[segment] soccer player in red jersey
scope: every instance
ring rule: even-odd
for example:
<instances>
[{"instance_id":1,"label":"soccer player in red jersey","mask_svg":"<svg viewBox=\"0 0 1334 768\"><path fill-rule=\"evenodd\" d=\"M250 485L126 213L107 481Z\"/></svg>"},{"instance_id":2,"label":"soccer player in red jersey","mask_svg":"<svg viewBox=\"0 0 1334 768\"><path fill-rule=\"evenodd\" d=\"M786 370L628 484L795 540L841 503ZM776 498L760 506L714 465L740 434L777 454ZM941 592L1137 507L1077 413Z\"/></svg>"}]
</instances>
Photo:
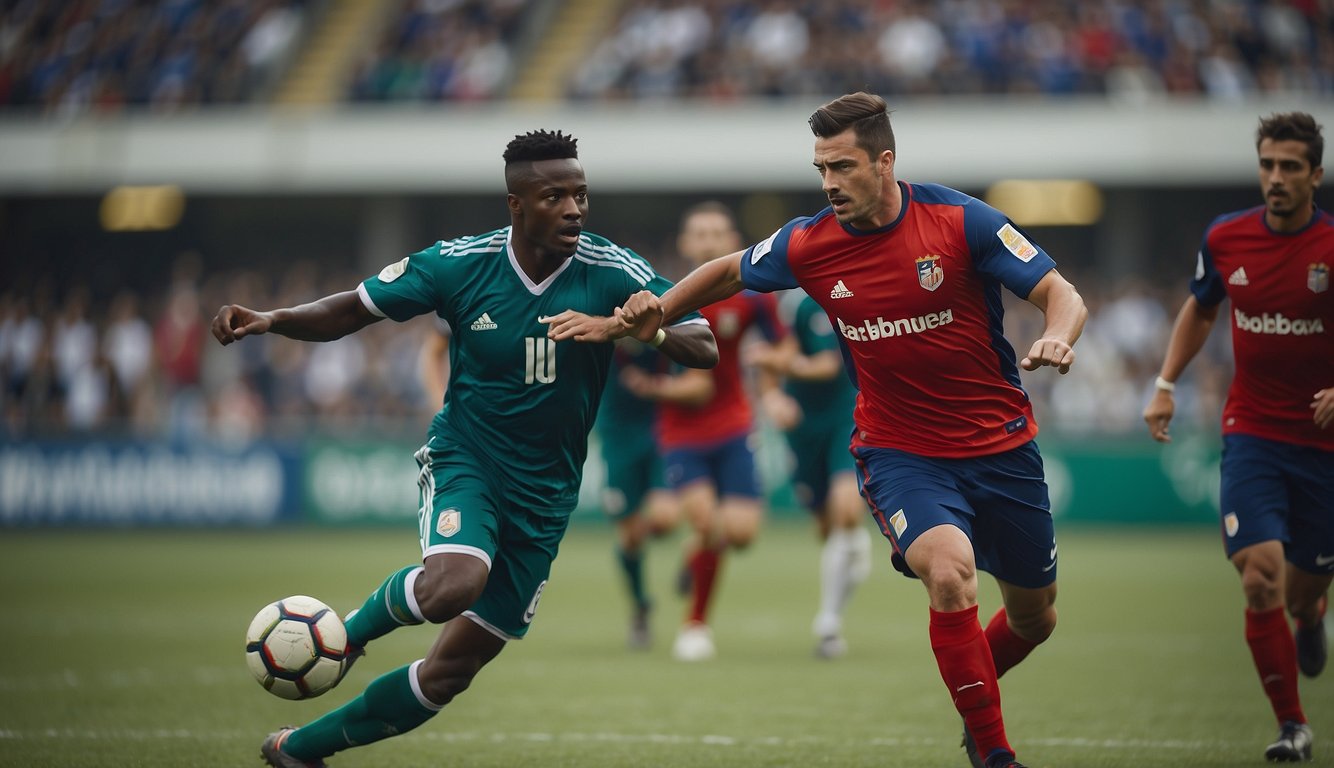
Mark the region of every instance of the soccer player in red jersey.
<instances>
[{"instance_id":1,"label":"soccer player in red jersey","mask_svg":"<svg viewBox=\"0 0 1334 768\"><path fill-rule=\"evenodd\" d=\"M672 376L621 377L626 386L640 396L658 401L657 438L663 457L664 477L678 498L676 509L685 515L693 530L687 545L681 585L689 597L687 614L673 646L673 655L681 661L704 661L716 654L707 618L724 553L730 548L740 549L749 545L758 533L763 515L762 494L750 440L754 428L752 408L741 370L741 343L752 327L773 343L786 336L772 295L745 291L700 310L715 331L719 352L719 363L711 370L685 370ZM696 267L737 250L742 242L732 212L723 204L711 201L693 206L682 215L677 251Z\"/></svg>"},{"instance_id":2,"label":"soccer player in red jersey","mask_svg":"<svg viewBox=\"0 0 1334 768\"><path fill-rule=\"evenodd\" d=\"M815 137L814 165L831 206L813 216L794 219L765 241L699 267L660 298L637 292L617 314L625 333L641 334L686 312L749 288L764 291L801 287L820 304L839 333L859 386L852 443L864 495L893 550L895 567L922 580L930 601L930 639L943 680L965 724L965 746L973 765L996 768L1020 766L1004 732L997 679L1048 637L1055 627L1056 543L1032 411L1017 372L1049 366L1068 372L1087 312L1078 292L1054 269L1054 261L1005 216L979 200L939 185L902 183L894 177L896 152L885 101L876 95L855 92L820 107L809 120ZM1045 331L1020 361L1003 335L1002 287L1026 299L1045 313ZM997 578L1004 605L983 629L977 615L977 572L980 568Z\"/></svg>"},{"instance_id":3,"label":"soccer player in red jersey","mask_svg":"<svg viewBox=\"0 0 1334 768\"><path fill-rule=\"evenodd\" d=\"M1326 663L1325 611L1329 586L1334 576L1334 293L1330 289L1330 270L1334 263L1334 217L1314 206L1314 193L1323 176L1321 128L1309 114L1294 112L1262 118L1257 133L1258 172L1264 205L1219 217L1206 229L1189 295L1177 317L1153 395L1143 414L1152 438L1168 443L1175 382L1209 337L1224 299L1230 299L1235 372L1222 415L1221 526L1226 553L1240 574L1246 601L1245 636L1263 687L1279 723L1280 735L1264 752L1269 761L1310 760L1312 736L1300 703L1296 673L1317 676ZM1284 610L1296 619L1295 641Z\"/></svg>"}]
</instances>

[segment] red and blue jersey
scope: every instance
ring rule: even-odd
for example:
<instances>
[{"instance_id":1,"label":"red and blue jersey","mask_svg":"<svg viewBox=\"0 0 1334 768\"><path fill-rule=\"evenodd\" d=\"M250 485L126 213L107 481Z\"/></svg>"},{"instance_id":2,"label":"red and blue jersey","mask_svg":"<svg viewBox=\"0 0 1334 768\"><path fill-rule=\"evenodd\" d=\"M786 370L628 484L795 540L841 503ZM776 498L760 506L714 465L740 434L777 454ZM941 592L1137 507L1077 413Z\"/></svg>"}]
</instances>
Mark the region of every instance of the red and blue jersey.
<instances>
[{"instance_id":1,"label":"red and blue jersey","mask_svg":"<svg viewBox=\"0 0 1334 768\"><path fill-rule=\"evenodd\" d=\"M1317 391L1334 386L1334 297L1329 273L1334 265L1334 216L1317 210L1310 224L1295 233L1276 232L1267 225L1263 206L1220 216L1206 229L1191 290L1200 305L1211 307L1231 299L1231 323L1235 370L1223 413L1223 434L1241 433L1282 442L1334 450L1334 430L1316 427L1310 405Z\"/></svg>"},{"instance_id":2,"label":"red and blue jersey","mask_svg":"<svg viewBox=\"0 0 1334 768\"><path fill-rule=\"evenodd\" d=\"M829 207L814 216L795 219L743 255L741 273L745 286L764 292L800 286L821 305L840 336L844 354L858 389L853 446L887 447L929 457L969 457L1000 453L1030 440L1038 433L1028 396L1021 385L1014 351L1003 335L1002 286L1022 298L1055 266L1052 259L999 211L970 196L939 185L900 183L903 203L898 219L877 230L863 231L840 224Z\"/></svg>"},{"instance_id":3,"label":"red and blue jersey","mask_svg":"<svg viewBox=\"0 0 1334 768\"><path fill-rule=\"evenodd\" d=\"M743 334L752 327L756 328L770 341L778 341L787 334L778 318L776 299L770 295L745 291L703 308L699 311L708 321L716 339L719 363L709 371L713 380L714 394L706 404L695 406L664 402L659 405L658 438L661 448L669 449L711 446L749 433L752 428L752 410L745 390L740 361L740 347Z\"/></svg>"}]
</instances>

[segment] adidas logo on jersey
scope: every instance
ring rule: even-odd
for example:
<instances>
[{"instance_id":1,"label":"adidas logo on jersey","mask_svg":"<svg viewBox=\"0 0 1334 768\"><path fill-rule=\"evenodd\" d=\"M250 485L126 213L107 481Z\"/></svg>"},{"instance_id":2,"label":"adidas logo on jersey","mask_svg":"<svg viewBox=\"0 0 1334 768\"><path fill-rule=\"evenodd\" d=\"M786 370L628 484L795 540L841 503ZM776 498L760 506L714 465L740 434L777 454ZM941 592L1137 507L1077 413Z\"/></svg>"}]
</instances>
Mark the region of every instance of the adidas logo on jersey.
<instances>
[{"instance_id":1,"label":"adidas logo on jersey","mask_svg":"<svg viewBox=\"0 0 1334 768\"><path fill-rule=\"evenodd\" d=\"M837 299L853 297L854 293L846 287L843 280L839 279L829 294L832 299Z\"/></svg>"},{"instance_id":2,"label":"adidas logo on jersey","mask_svg":"<svg viewBox=\"0 0 1334 768\"><path fill-rule=\"evenodd\" d=\"M1228 279L1228 283L1231 285L1242 286L1249 286L1249 281L1243 266L1239 268L1232 273Z\"/></svg>"},{"instance_id":3,"label":"adidas logo on jersey","mask_svg":"<svg viewBox=\"0 0 1334 768\"><path fill-rule=\"evenodd\" d=\"M489 313L484 313L470 325L471 330L476 331L492 330L498 328L498 325L489 317Z\"/></svg>"}]
</instances>

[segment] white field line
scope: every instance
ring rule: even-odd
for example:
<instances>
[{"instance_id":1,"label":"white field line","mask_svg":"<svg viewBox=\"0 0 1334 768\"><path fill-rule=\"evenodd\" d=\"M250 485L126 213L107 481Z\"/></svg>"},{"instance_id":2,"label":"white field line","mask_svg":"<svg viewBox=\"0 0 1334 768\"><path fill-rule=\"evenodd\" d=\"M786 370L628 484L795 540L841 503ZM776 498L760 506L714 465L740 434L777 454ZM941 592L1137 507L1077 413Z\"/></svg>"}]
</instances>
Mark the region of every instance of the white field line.
<instances>
[{"instance_id":1,"label":"white field line","mask_svg":"<svg viewBox=\"0 0 1334 768\"><path fill-rule=\"evenodd\" d=\"M532 732L500 733L426 731L411 734L407 738L450 743L497 743L512 742L559 743L603 743L730 747L759 746L781 749L801 745L837 744L841 747L856 746L856 742L829 739L813 735L796 738L781 736L753 737L735 737L722 734L597 733L554 733ZM261 735L247 731L195 731L187 729L84 729L63 727L39 729L0 729L0 741L82 740L87 741L226 741L249 738L259 739ZM1029 737L1023 743L1035 746L1087 748L1091 750L1146 749L1193 751L1202 749L1241 748L1247 745L1214 740L1206 741L1132 739L1100 739L1057 737ZM861 745L868 749L907 746L958 747L957 739L875 737L861 741Z\"/></svg>"}]
</instances>

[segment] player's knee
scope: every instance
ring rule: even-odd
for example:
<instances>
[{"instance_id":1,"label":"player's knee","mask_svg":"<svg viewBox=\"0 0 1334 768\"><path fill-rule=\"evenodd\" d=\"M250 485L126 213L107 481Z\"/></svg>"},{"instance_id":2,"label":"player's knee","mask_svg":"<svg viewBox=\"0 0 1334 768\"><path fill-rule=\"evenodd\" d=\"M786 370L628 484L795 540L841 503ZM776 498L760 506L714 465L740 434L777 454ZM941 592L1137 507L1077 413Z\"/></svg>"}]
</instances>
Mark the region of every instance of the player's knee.
<instances>
[{"instance_id":1,"label":"player's knee","mask_svg":"<svg viewBox=\"0 0 1334 768\"><path fill-rule=\"evenodd\" d=\"M1049 605L1044 609L1033 614L1016 616L1011 613L1008 617L1012 631L1021 638L1031 643L1040 644L1046 641L1054 632L1057 622L1057 613L1054 606Z\"/></svg>"},{"instance_id":2,"label":"player's knee","mask_svg":"<svg viewBox=\"0 0 1334 768\"><path fill-rule=\"evenodd\" d=\"M480 573L472 572L465 574L431 578L429 572L422 575L417 586L416 595L422 615L429 623L441 624L459 615L476 601L481 595L486 583L486 572L484 568Z\"/></svg>"},{"instance_id":3,"label":"player's knee","mask_svg":"<svg viewBox=\"0 0 1334 768\"><path fill-rule=\"evenodd\" d=\"M1246 566L1241 573L1242 588L1249 607L1253 610L1268 610L1281 604L1280 587L1280 579L1278 570L1256 566Z\"/></svg>"}]
</instances>

